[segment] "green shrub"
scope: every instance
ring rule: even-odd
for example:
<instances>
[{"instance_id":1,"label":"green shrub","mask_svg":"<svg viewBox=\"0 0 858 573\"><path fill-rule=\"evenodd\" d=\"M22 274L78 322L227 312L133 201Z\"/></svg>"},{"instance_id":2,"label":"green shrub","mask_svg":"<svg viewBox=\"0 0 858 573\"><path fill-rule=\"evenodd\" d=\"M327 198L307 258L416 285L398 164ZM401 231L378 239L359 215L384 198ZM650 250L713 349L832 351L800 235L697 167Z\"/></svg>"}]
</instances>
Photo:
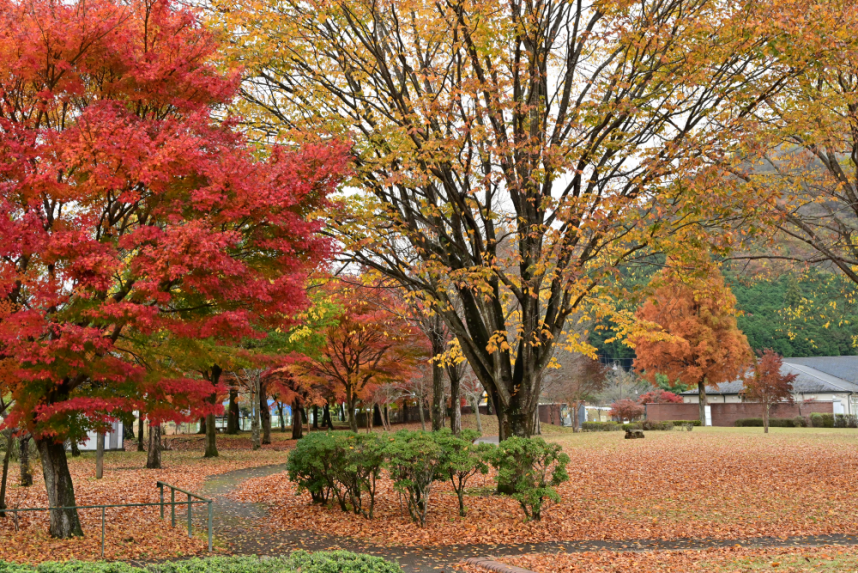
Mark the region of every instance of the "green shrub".
<instances>
[{"instance_id":1,"label":"green shrub","mask_svg":"<svg viewBox=\"0 0 858 573\"><path fill-rule=\"evenodd\" d=\"M623 431L631 431L642 430L642 422L633 422L631 423L625 423L620 426Z\"/></svg>"},{"instance_id":2,"label":"green shrub","mask_svg":"<svg viewBox=\"0 0 858 573\"><path fill-rule=\"evenodd\" d=\"M797 416L793 418L793 423L794 427L807 427L809 423L807 419L805 417L801 416Z\"/></svg>"},{"instance_id":3,"label":"green shrub","mask_svg":"<svg viewBox=\"0 0 858 573\"><path fill-rule=\"evenodd\" d=\"M378 434L354 434L349 432L337 435L337 444L340 451L338 456L339 464L335 469L335 479L341 487L336 490L342 495L340 502L341 508L347 499L354 513L362 515L370 519L373 517L377 480L384 462L384 446L383 438ZM367 507L362 502L362 493L367 493L369 498Z\"/></svg>"},{"instance_id":4,"label":"green shrub","mask_svg":"<svg viewBox=\"0 0 858 573\"><path fill-rule=\"evenodd\" d=\"M486 474L488 470L487 458L496 447L491 444L473 444L480 434L472 430L462 430L461 437L454 436L448 428L434 434L436 441L441 448L441 460L438 467L439 479L450 479L458 498L460 515L464 516L466 512L464 501L464 493L467 481L477 473Z\"/></svg>"},{"instance_id":5,"label":"green shrub","mask_svg":"<svg viewBox=\"0 0 858 573\"><path fill-rule=\"evenodd\" d=\"M809 417L810 423L812 427L823 427L823 422L822 413L811 413Z\"/></svg>"},{"instance_id":6,"label":"green shrub","mask_svg":"<svg viewBox=\"0 0 858 573\"><path fill-rule=\"evenodd\" d=\"M401 567L378 557L342 551L308 553L304 551L297 551L288 556L270 558L251 556L213 557L152 564L142 568L119 562L83 562L75 561L43 563L37 566L0 562L0 573L402 573Z\"/></svg>"},{"instance_id":7,"label":"green shrub","mask_svg":"<svg viewBox=\"0 0 858 573\"><path fill-rule=\"evenodd\" d=\"M413 520L421 526L425 525L429 504L429 497L433 483L437 477L442 459L442 449L431 432L402 430L391 436L385 448L386 464L394 484L394 488L406 496L409 514Z\"/></svg>"},{"instance_id":8,"label":"green shrub","mask_svg":"<svg viewBox=\"0 0 858 573\"><path fill-rule=\"evenodd\" d=\"M674 427L681 426L685 426L690 425L698 427L702 426L702 425L700 420L673 420L672 423Z\"/></svg>"},{"instance_id":9,"label":"green shrub","mask_svg":"<svg viewBox=\"0 0 858 573\"><path fill-rule=\"evenodd\" d=\"M822 414L822 427L829 428L834 428L834 414Z\"/></svg>"},{"instance_id":10,"label":"green shrub","mask_svg":"<svg viewBox=\"0 0 858 573\"><path fill-rule=\"evenodd\" d=\"M287 463L287 469L290 479L298 485L299 491L309 491L314 503L325 503L334 495L343 511L350 509L356 513L369 518L373 517L377 479L382 467L384 444L379 434L356 434L345 432L337 433L325 432L310 434L298 442L296 448L291 451ZM368 494L368 503L363 502L363 493Z\"/></svg>"},{"instance_id":11,"label":"green shrub","mask_svg":"<svg viewBox=\"0 0 858 573\"><path fill-rule=\"evenodd\" d=\"M560 498L554 487L570 479L566 470L569 458L558 444L549 444L540 438L527 438L511 437L501 442L491 457L491 463L497 470L498 489L512 491L511 496L519 502L528 520L540 520L542 508L545 498L559 503Z\"/></svg>"},{"instance_id":12,"label":"green shrub","mask_svg":"<svg viewBox=\"0 0 858 573\"><path fill-rule=\"evenodd\" d=\"M769 427L802 427L796 425L796 421L795 418L769 418ZM740 427L764 427L764 422L763 418L749 418L745 419L740 419L735 422L735 426Z\"/></svg>"},{"instance_id":13,"label":"green shrub","mask_svg":"<svg viewBox=\"0 0 858 573\"><path fill-rule=\"evenodd\" d=\"M290 564L294 571L302 573L403 573L400 566L378 557L344 551L310 553L298 550L289 557Z\"/></svg>"},{"instance_id":14,"label":"green shrub","mask_svg":"<svg viewBox=\"0 0 858 573\"><path fill-rule=\"evenodd\" d=\"M287 462L287 470L290 480L298 485L298 491L305 491L310 492L313 503L326 503L332 494L338 490L336 475L336 470L338 466L343 464L342 451L338 444L335 435L329 432L309 434L298 442L295 448L289 454ZM342 510L346 510L345 504L341 504Z\"/></svg>"},{"instance_id":15,"label":"green shrub","mask_svg":"<svg viewBox=\"0 0 858 573\"><path fill-rule=\"evenodd\" d=\"M625 423L621 425L622 430L629 431L641 430L652 431L668 431L674 429L674 422L670 421L652 421L646 420L642 422Z\"/></svg>"},{"instance_id":16,"label":"green shrub","mask_svg":"<svg viewBox=\"0 0 858 573\"><path fill-rule=\"evenodd\" d=\"M616 422L609 421L607 422L586 422L582 423L582 431L618 431L622 429L622 425Z\"/></svg>"}]
</instances>

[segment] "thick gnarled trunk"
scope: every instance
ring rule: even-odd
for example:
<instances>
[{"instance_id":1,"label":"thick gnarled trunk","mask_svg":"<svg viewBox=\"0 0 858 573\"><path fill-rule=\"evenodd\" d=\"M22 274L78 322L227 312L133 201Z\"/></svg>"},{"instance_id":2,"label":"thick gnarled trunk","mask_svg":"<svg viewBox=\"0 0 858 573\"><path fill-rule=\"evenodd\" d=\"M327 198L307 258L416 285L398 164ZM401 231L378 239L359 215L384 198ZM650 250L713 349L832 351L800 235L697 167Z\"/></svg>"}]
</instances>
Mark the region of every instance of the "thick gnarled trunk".
<instances>
[{"instance_id":1,"label":"thick gnarled trunk","mask_svg":"<svg viewBox=\"0 0 858 573\"><path fill-rule=\"evenodd\" d=\"M62 442L58 443L49 438L40 438L36 442L42 465L44 479L50 507L61 508L68 508L76 505L73 485L67 462L65 448ZM57 509L49 512L50 516L50 534L54 537L64 539L83 535L81 524L76 509Z\"/></svg>"},{"instance_id":2,"label":"thick gnarled trunk","mask_svg":"<svg viewBox=\"0 0 858 573\"><path fill-rule=\"evenodd\" d=\"M293 400L292 411L292 439L301 439L303 436L303 428L301 407L299 400Z\"/></svg>"},{"instance_id":3,"label":"thick gnarled trunk","mask_svg":"<svg viewBox=\"0 0 858 573\"><path fill-rule=\"evenodd\" d=\"M161 428L160 424L153 424L150 420L149 429L149 446L147 454L147 458L146 469L161 469Z\"/></svg>"}]
</instances>

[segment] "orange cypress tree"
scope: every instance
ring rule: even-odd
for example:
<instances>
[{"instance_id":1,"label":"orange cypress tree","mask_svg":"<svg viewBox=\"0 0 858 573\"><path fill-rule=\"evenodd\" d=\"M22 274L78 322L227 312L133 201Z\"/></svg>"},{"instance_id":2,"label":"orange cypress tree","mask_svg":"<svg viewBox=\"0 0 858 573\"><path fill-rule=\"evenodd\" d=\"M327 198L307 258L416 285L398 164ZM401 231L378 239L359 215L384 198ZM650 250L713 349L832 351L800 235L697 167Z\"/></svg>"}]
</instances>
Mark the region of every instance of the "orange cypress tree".
<instances>
[{"instance_id":1,"label":"orange cypress tree","mask_svg":"<svg viewBox=\"0 0 858 573\"><path fill-rule=\"evenodd\" d=\"M635 368L653 383L656 373L665 374L669 380L697 386L699 390L700 418L705 424L706 387L737 379L744 373L752 358L752 352L745 336L737 327L736 314L736 300L716 268L701 275L684 273L669 260L666 268L655 276L651 284L652 293L636 314L643 331L629 338L636 348Z\"/></svg>"}]
</instances>

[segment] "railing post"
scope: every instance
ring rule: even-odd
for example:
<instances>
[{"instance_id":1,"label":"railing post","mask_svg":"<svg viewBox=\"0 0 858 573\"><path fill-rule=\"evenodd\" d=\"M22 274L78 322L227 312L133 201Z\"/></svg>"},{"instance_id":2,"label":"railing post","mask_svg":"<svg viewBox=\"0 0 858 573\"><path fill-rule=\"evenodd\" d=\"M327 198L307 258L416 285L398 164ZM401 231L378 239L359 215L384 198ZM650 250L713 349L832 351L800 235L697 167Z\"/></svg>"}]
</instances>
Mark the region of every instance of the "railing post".
<instances>
[{"instance_id":1,"label":"railing post","mask_svg":"<svg viewBox=\"0 0 858 573\"><path fill-rule=\"evenodd\" d=\"M192 535L192 511L191 494L187 494L188 508L188 513L187 517L188 527L188 536L191 537Z\"/></svg>"},{"instance_id":2,"label":"railing post","mask_svg":"<svg viewBox=\"0 0 858 573\"><path fill-rule=\"evenodd\" d=\"M101 558L104 559L105 536L105 508L106 507L102 506L101 518L102 522L101 548Z\"/></svg>"},{"instance_id":3,"label":"railing post","mask_svg":"<svg viewBox=\"0 0 858 573\"><path fill-rule=\"evenodd\" d=\"M176 523L175 510L175 491L171 486L171 527L175 527Z\"/></svg>"},{"instance_id":4,"label":"railing post","mask_svg":"<svg viewBox=\"0 0 858 573\"><path fill-rule=\"evenodd\" d=\"M157 482L157 486L159 487L160 493L160 516L162 520L164 517L164 498L163 483L161 482Z\"/></svg>"},{"instance_id":5,"label":"railing post","mask_svg":"<svg viewBox=\"0 0 858 573\"><path fill-rule=\"evenodd\" d=\"M208 550L210 554L212 551L212 536L213 532L212 528L213 524L213 513L212 500L209 500L207 506L208 504Z\"/></svg>"}]
</instances>

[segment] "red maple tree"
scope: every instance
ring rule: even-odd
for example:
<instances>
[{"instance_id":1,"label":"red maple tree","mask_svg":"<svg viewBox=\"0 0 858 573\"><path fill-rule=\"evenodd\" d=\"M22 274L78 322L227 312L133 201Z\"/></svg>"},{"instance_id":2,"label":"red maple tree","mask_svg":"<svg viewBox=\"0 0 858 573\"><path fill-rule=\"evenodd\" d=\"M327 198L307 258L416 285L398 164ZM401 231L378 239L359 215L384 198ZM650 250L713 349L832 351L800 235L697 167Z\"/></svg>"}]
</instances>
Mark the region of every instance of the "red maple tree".
<instances>
[{"instance_id":1,"label":"red maple tree","mask_svg":"<svg viewBox=\"0 0 858 573\"><path fill-rule=\"evenodd\" d=\"M411 378L419 362L429 357L424 337L412 323L404 318L405 313L401 306L401 299L388 290L387 285L377 282L364 286L354 282L337 281L331 284L332 300L342 309L336 324L326 328L326 343L317 356L307 356L300 362L297 370L299 374L331 385L344 397L350 428L357 432L355 412L358 402L370 396L379 385L391 382L401 382Z\"/></svg>"},{"instance_id":2,"label":"red maple tree","mask_svg":"<svg viewBox=\"0 0 858 573\"><path fill-rule=\"evenodd\" d=\"M609 412L609 416L618 418L622 421L625 420L632 421L642 416L645 412L645 407L633 400L626 398L613 403L611 405Z\"/></svg>"},{"instance_id":3,"label":"red maple tree","mask_svg":"<svg viewBox=\"0 0 858 573\"><path fill-rule=\"evenodd\" d=\"M793 403L792 384L796 378L796 374L783 374L781 370L783 364L781 356L771 349L765 349L759 355L750 374L744 378L744 387L742 393L743 399L761 403L764 426L764 433L768 433L770 409L772 405L781 402Z\"/></svg>"},{"instance_id":4,"label":"red maple tree","mask_svg":"<svg viewBox=\"0 0 858 573\"><path fill-rule=\"evenodd\" d=\"M17 364L1 389L16 400L6 424L24 427L33 434L40 454L50 506L75 506L73 487L65 459L64 439L77 440L122 412L142 410L155 420L192 418L219 408L211 399L212 383L198 377L156 375L125 341L128 334L168 337L237 339L257 332L254 326L270 317L290 316L305 304L302 276L328 248L316 234L321 224L309 216L335 187L345 169L347 150L343 145L315 146L296 151L276 148L262 161L229 121L214 122L211 111L230 102L237 90L238 74L223 75L215 58L217 43L190 12L164 0L65 2L35 0L0 3L0 224L0 356ZM50 533L61 538L83 534L75 510L51 511Z\"/></svg>"},{"instance_id":5,"label":"red maple tree","mask_svg":"<svg viewBox=\"0 0 858 573\"><path fill-rule=\"evenodd\" d=\"M640 396L638 400L638 404L645 405L651 403L682 403L684 398L672 392L663 390L659 388L646 393Z\"/></svg>"}]
</instances>

